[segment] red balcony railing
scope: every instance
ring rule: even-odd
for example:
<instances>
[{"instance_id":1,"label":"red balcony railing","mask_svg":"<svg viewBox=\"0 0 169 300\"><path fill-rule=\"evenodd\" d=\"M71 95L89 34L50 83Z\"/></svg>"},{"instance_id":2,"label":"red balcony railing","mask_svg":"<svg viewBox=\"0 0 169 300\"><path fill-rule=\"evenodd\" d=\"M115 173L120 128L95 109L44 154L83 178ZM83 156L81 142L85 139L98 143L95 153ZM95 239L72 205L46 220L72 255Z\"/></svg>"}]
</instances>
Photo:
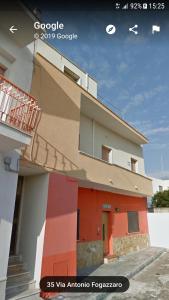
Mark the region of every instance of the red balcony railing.
<instances>
[{"instance_id":1,"label":"red balcony railing","mask_svg":"<svg viewBox=\"0 0 169 300\"><path fill-rule=\"evenodd\" d=\"M4 122L5 123L29 134L32 132L36 125L38 120L39 112L40 114L40 109L38 106L36 99L34 98L30 95L2 76L0 74L0 122Z\"/></svg>"}]
</instances>

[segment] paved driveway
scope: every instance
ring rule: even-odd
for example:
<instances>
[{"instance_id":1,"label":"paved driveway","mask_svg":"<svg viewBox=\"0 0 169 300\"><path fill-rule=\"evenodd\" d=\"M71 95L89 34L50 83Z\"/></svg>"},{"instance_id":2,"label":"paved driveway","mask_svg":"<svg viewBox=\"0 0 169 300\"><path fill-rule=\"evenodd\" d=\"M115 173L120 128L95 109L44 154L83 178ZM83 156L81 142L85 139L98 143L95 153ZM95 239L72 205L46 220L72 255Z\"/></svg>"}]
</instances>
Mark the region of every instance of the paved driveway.
<instances>
[{"instance_id":1,"label":"paved driveway","mask_svg":"<svg viewBox=\"0 0 169 300\"><path fill-rule=\"evenodd\" d=\"M169 255L164 248L150 247L149 248L123 256L115 262L108 264L104 264L100 266L94 270L89 269L83 270L81 275L106 276L125 276L129 278L131 285L129 291L122 294L112 294L114 293L108 295L104 293L65 293L61 294L54 299L61 300L101 300L105 299L109 300L113 299L142 299L146 300L153 299L165 299L169 300L169 290L165 291L162 291L164 284L166 284L169 279ZM162 292L167 294L167 298L162 298L156 297L160 289ZM168 268L164 266L168 264ZM145 267L149 265L149 268ZM164 274L161 272L167 272ZM138 274L136 278L136 274Z\"/></svg>"},{"instance_id":2,"label":"paved driveway","mask_svg":"<svg viewBox=\"0 0 169 300\"><path fill-rule=\"evenodd\" d=\"M112 294L106 297L106 300L124 299L137 300L149 300L153 299L164 300L169 300L169 252L165 253L156 260L142 271L130 280L130 287L128 291L122 294Z\"/></svg>"}]
</instances>

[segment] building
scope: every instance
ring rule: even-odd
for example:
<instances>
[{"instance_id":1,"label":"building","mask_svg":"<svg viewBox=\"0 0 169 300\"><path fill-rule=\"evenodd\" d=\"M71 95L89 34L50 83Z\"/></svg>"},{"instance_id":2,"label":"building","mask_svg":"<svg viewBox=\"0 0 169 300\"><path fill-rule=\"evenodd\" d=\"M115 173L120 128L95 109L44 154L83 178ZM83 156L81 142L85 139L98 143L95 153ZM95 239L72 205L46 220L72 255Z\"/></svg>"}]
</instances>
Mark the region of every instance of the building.
<instances>
[{"instance_id":1,"label":"building","mask_svg":"<svg viewBox=\"0 0 169 300\"><path fill-rule=\"evenodd\" d=\"M153 178L152 176L151 180L152 178L153 194L153 195L156 194L156 193L161 191L161 192L165 190L168 190L169 188L169 180L165 179L161 179ZM147 201L148 205L148 208L152 208L152 197L148 197Z\"/></svg>"},{"instance_id":2,"label":"building","mask_svg":"<svg viewBox=\"0 0 169 300\"><path fill-rule=\"evenodd\" d=\"M93 265L97 265L103 262L104 257L117 256L149 246L147 220L146 197L152 194L152 184L150 179L145 176L142 145L147 143L147 139L105 106L95 97L97 93L97 84L93 79L64 57L55 49L41 41L36 41L36 54L31 93L37 98L42 109L42 115L33 140L31 146L26 148L23 154L21 165L22 173L24 177L24 191L22 200L23 206L21 225L20 250L25 261L29 262L30 268L38 283L40 276L51 275L75 275L77 270ZM32 229L36 233L31 257L27 249L32 241ZM39 222L31 215L36 202L36 209L39 213ZM24 223L31 218L31 229L26 227ZM42 207L42 185L43 187L43 212ZM41 274L38 270L42 264ZM36 249L36 254L32 254Z\"/></svg>"},{"instance_id":3,"label":"building","mask_svg":"<svg viewBox=\"0 0 169 300\"><path fill-rule=\"evenodd\" d=\"M151 177L153 188L153 195L157 193L157 192L161 192L165 190L168 190L169 188L169 180L167 179L163 179L155 178ZM147 200L148 208L151 208L152 206L152 197L148 197Z\"/></svg>"},{"instance_id":4,"label":"building","mask_svg":"<svg viewBox=\"0 0 169 300\"><path fill-rule=\"evenodd\" d=\"M162 179L152 178L153 190L153 194L154 194L160 191L167 190L169 189L169 180L165 179Z\"/></svg>"},{"instance_id":5,"label":"building","mask_svg":"<svg viewBox=\"0 0 169 300\"><path fill-rule=\"evenodd\" d=\"M33 62L33 56L28 50L26 46L33 41L31 28L35 17L19 6L18 5L16 15L19 23L23 21L27 28L24 35L22 29L17 35L13 35L9 30L13 21L13 12L8 10L8 19L2 10L0 13L0 94L0 238L1 242L0 253L0 299L5 300L5 293L7 274L9 255L13 254L13 246L15 243L14 234L11 241L11 233L16 231L16 216L14 212L15 203L17 203L18 193L20 185L20 179L18 181L19 165L21 150L24 146L31 143L33 131L35 128L40 114L40 110L36 99L30 95L31 84L32 80Z\"/></svg>"},{"instance_id":6,"label":"building","mask_svg":"<svg viewBox=\"0 0 169 300\"><path fill-rule=\"evenodd\" d=\"M54 48L40 40L30 43L26 42L21 51L26 51L22 67L17 69L18 79L17 84L32 95L36 102L36 110L39 106L42 110L31 129L32 135L27 138L19 154L20 166L17 168L10 164L10 168L4 176L3 182L8 182L9 189L4 188L7 201L4 201L4 193L0 199L3 208L1 213L0 228L0 233L5 241L5 247L0 250L0 257L3 268L0 274L5 281L1 281L2 300L7 275L8 261L20 262L21 257L26 266L31 282L22 282L22 274L16 274L15 289L7 290L8 300L12 294L27 290L31 283L38 291L40 278L49 275L76 275L78 270L103 263L104 259L141 249L149 245L146 197L152 195L152 186L151 179L145 176L142 146L148 142L146 138L97 99L97 82L65 57ZM16 60L18 64L20 57L11 63L11 70L5 63L2 56L2 67L7 69L4 75L11 74ZM16 121L12 114L9 124L11 130L16 130ZM28 81L27 73L23 67L29 57L30 76ZM8 155L5 154L5 166L2 158L2 168L9 164ZM22 146L17 144L13 146L11 150L18 149ZM9 43L4 48L0 53L9 50ZM20 85L23 80L28 86ZM8 181L13 177L13 185ZM14 167L16 172L12 172Z\"/></svg>"}]
</instances>

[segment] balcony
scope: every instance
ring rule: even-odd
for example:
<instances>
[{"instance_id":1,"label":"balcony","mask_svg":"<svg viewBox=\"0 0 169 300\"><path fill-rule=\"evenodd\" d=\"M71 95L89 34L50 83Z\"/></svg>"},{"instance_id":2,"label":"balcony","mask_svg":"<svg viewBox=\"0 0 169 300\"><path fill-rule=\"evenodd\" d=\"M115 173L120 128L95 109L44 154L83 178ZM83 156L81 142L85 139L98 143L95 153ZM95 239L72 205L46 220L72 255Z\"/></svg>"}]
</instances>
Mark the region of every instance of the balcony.
<instances>
[{"instance_id":1,"label":"balcony","mask_svg":"<svg viewBox=\"0 0 169 300\"><path fill-rule=\"evenodd\" d=\"M139 196L144 197L152 195L152 183L151 179L142 175L138 174L114 164L110 164L99 159L93 157L89 155L79 151L79 168L84 172L79 172L77 177L80 181L80 185L84 187L88 187L100 189L119 193L127 195ZM73 176L76 173L72 173Z\"/></svg>"},{"instance_id":2,"label":"balcony","mask_svg":"<svg viewBox=\"0 0 169 300\"><path fill-rule=\"evenodd\" d=\"M40 112L40 108L39 108L36 100L31 96L22 90L14 84L2 76L0 74L0 152L9 151L14 149L19 148L23 145L28 145L31 141L31 135L36 126Z\"/></svg>"}]
</instances>

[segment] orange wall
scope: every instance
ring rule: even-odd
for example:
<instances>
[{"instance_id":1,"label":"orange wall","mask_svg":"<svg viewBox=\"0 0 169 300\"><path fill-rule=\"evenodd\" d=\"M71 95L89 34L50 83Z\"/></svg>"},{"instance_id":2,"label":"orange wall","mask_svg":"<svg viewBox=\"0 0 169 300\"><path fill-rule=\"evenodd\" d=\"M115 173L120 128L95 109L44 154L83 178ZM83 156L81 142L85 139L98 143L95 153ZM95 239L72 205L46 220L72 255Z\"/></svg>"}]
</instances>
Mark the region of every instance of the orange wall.
<instances>
[{"instance_id":1,"label":"orange wall","mask_svg":"<svg viewBox=\"0 0 169 300\"><path fill-rule=\"evenodd\" d=\"M70 275L76 275L76 239L77 217L77 208L78 186L76 181L64 176L59 174L54 173L49 175L48 202L47 206L46 221L45 232L44 245L42 265L42 277L46 276L57 275L63 276Z\"/></svg>"},{"instance_id":2,"label":"orange wall","mask_svg":"<svg viewBox=\"0 0 169 300\"><path fill-rule=\"evenodd\" d=\"M111 209L109 209L111 218L110 219L112 230L112 237L118 237L127 235L128 233L127 211L139 211L139 221L140 233L148 233L147 212L147 204L145 198L134 197L111 193L102 191L98 191L90 189L80 188L78 194L78 207L80 210L80 240L83 241L101 240L101 217L102 212L107 210L102 208L103 204L111 204ZM115 212L115 208L119 208L120 210L119 212Z\"/></svg>"}]
</instances>

